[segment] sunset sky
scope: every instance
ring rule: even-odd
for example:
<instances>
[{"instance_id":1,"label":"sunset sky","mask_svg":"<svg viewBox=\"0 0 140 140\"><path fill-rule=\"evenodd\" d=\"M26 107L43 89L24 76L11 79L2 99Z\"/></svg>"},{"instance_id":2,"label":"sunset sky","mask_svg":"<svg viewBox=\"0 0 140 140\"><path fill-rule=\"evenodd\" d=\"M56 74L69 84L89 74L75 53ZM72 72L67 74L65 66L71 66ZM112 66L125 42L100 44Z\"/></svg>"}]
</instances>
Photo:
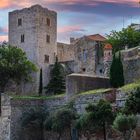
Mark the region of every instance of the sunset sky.
<instances>
[{"instance_id":1,"label":"sunset sky","mask_svg":"<svg viewBox=\"0 0 140 140\"><path fill-rule=\"evenodd\" d=\"M63 42L69 42L69 37L80 37L84 35L87 35L99 33L103 35L107 34L112 30L120 30L123 26L126 27L130 24L133 23L140 23L140 12L139 3L138 5L139 0L0 0L0 41L7 40L8 30L8 12L16 9L20 9L26 7L28 7L35 4L39 4L50 9L57 11L58 15L58 41Z\"/></svg>"}]
</instances>

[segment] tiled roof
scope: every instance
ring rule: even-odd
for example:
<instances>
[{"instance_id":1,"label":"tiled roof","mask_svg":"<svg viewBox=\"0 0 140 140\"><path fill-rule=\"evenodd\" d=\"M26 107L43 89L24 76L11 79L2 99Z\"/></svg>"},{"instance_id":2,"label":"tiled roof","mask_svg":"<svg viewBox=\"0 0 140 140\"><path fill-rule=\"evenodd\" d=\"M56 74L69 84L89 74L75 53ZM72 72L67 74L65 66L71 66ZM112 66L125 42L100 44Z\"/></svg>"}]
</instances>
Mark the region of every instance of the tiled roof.
<instances>
[{"instance_id":1,"label":"tiled roof","mask_svg":"<svg viewBox=\"0 0 140 140\"><path fill-rule=\"evenodd\" d=\"M112 45L108 43L108 45L107 43L104 47L104 49L112 49Z\"/></svg>"},{"instance_id":2,"label":"tiled roof","mask_svg":"<svg viewBox=\"0 0 140 140\"><path fill-rule=\"evenodd\" d=\"M95 35L90 35L86 37L88 38L95 41L105 41L107 39L99 34L93 34Z\"/></svg>"}]
</instances>

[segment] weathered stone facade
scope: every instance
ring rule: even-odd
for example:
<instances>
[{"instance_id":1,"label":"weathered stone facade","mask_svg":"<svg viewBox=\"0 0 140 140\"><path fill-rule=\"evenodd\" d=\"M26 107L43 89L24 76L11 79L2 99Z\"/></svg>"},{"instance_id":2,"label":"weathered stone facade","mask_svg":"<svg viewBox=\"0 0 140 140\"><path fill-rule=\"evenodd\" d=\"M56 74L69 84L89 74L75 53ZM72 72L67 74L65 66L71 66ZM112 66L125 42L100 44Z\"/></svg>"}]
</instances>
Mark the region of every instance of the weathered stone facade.
<instances>
[{"instance_id":1,"label":"weathered stone facade","mask_svg":"<svg viewBox=\"0 0 140 140\"><path fill-rule=\"evenodd\" d=\"M70 44L59 43L58 41L57 46L57 53L58 61L60 62L73 61L75 59L74 56L74 45Z\"/></svg>"},{"instance_id":2,"label":"weathered stone facade","mask_svg":"<svg viewBox=\"0 0 140 140\"><path fill-rule=\"evenodd\" d=\"M106 39L102 36L98 34L94 35L88 36L85 36L81 38L76 40L75 43L74 51L75 55L75 62L76 64L75 69L75 73L82 73L101 76L105 75L103 73L103 43L105 40Z\"/></svg>"},{"instance_id":3,"label":"weathered stone facade","mask_svg":"<svg viewBox=\"0 0 140 140\"><path fill-rule=\"evenodd\" d=\"M103 89L107 88L110 88L110 85L109 78L100 77L90 76L92 75L80 74L72 74L68 76L67 75L66 82L66 93L68 98L79 93L91 90L105 88Z\"/></svg>"},{"instance_id":4,"label":"weathered stone facade","mask_svg":"<svg viewBox=\"0 0 140 140\"><path fill-rule=\"evenodd\" d=\"M135 47L137 48L127 49L129 50L124 50L121 52L122 56L123 67L124 71L124 77L126 85L128 83L136 82L135 81L140 79L140 51L139 47Z\"/></svg>"},{"instance_id":5,"label":"weathered stone facade","mask_svg":"<svg viewBox=\"0 0 140 140\"><path fill-rule=\"evenodd\" d=\"M43 73L43 85L46 86L48 82L49 78L49 65L54 63L56 54L57 52L57 45L56 41L57 37L57 16L56 12L48 10L47 8L43 8L39 5L35 5L29 8L25 8L21 10L17 10L9 13L9 44L15 46L22 48L26 53L28 58L35 64L38 66L39 70L42 69ZM22 87L23 91L20 91L24 94L29 94L38 93L39 81L39 71L38 72L32 75L34 83L30 84L25 84L23 83Z\"/></svg>"}]
</instances>

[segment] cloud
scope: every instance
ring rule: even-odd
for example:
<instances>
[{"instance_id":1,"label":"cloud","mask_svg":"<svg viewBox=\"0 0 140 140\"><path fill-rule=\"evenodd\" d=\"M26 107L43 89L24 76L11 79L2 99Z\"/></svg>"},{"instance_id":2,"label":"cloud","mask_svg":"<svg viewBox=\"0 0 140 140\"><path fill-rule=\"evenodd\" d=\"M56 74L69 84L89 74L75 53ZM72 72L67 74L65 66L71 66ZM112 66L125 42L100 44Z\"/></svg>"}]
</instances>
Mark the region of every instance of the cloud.
<instances>
[{"instance_id":1,"label":"cloud","mask_svg":"<svg viewBox=\"0 0 140 140\"><path fill-rule=\"evenodd\" d=\"M70 26L66 26L60 27L58 29L58 33L62 33L71 32L77 32L78 31L79 32L83 32L87 30L84 30L82 26L78 25L77 25L72 26L74 25L68 25Z\"/></svg>"},{"instance_id":2,"label":"cloud","mask_svg":"<svg viewBox=\"0 0 140 140\"><path fill-rule=\"evenodd\" d=\"M0 42L7 41L8 41L8 36L6 35L1 36L0 34Z\"/></svg>"},{"instance_id":3,"label":"cloud","mask_svg":"<svg viewBox=\"0 0 140 140\"><path fill-rule=\"evenodd\" d=\"M0 35L7 35L8 33L8 28L6 27L0 27Z\"/></svg>"}]
</instances>

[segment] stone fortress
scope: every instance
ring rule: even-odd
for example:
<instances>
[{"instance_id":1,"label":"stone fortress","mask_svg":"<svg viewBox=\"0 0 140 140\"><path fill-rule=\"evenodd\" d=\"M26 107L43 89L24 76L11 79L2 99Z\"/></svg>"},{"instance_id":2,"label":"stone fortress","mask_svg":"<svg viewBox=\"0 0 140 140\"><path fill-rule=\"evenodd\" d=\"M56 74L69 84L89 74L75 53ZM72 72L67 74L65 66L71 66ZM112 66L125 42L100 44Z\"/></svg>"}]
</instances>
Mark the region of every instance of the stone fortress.
<instances>
[{"instance_id":1,"label":"stone fortress","mask_svg":"<svg viewBox=\"0 0 140 140\"><path fill-rule=\"evenodd\" d=\"M105 43L106 38L98 34L86 36L76 39L70 37L70 44L57 43L57 13L46 8L44 8L39 5L34 5L34 6L20 10L16 10L9 13L9 45L16 46L22 48L26 53L28 58L34 63L38 66L39 70L36 74L33 74L33 83L28 84L22 83L22 87L20 92L28 94L38 93L39 84L39 80L40 70L42 70L43 76L43 86L46 86L49 81L49 77L50 67L55 61L56 55L59 61L63 64L68 74L75 73L87 74L95 76L101 76L106 77L108 72L108 68L112 59L112 47Z\"/></svg>"},{"instance_id":2,"label":"stone fortress","mask_svg":"<svg viewBox=\"0 0 140 140\"><path fill-rule=\"evenodd\" d=\"M39 69L43 71L43 85L46 86L50 78L49 73L51 68L55 61L55 57L58 57L59 62L61 62L68 74L72 74L67 77L67 92L69 95L69 100L71 96L76 98L73 100L75 108L78 113L83 113L87 104L92 103L97 103L101 99L105 99L111 102L113 107L122 107L126 99L127 93L118 89L115 92L113 89L109 89L101 90L96 93L90 94L77 94L78 93L95 88L102 85L102 87L109 86L108 78L106 78L108 75L109 69L112 59L112 46L109 44L105 44L106 39L102 36L98 34L88 36L84 36L80 38L76 39L72 38L70 40L70 44L57 43L57 16L56 12L49 10L38 5L36 5L29 8L14 11L9 13L9 43L15 46L20 47L26 52L29 59L37 65ZM0 128L0 140L40 140L40 134L38 130L34 128L33 131L25 131L21 126L21 118L24 112L28 112L33 108L39 108L48 109L48 111L52 113L59 108L68 103L67 99L68 95L66 95L50 98L41 98L41 99L36 96L15 96L4 94L3 93L1 97ZM140 78L140 51L139 47L135 47L137 48L128 49L121 51L124 70L125 83L130 83ZM40 70L35 74L33 74L34 82L29 84L22 83L22 91L21 95L34 95L31 93L38 93L39 82L39 78ZM56 140L56 134L51 134L43 130L44 134L44 140ZM107 140L120 140L120 137L113 137L112 131ZM71 140L66 135L62 136L62 140ZM79 138L79 140L86 140L83 138ZM102 140L102 138L98 138L96 139Z\"/></svg>"}]
</instances>

